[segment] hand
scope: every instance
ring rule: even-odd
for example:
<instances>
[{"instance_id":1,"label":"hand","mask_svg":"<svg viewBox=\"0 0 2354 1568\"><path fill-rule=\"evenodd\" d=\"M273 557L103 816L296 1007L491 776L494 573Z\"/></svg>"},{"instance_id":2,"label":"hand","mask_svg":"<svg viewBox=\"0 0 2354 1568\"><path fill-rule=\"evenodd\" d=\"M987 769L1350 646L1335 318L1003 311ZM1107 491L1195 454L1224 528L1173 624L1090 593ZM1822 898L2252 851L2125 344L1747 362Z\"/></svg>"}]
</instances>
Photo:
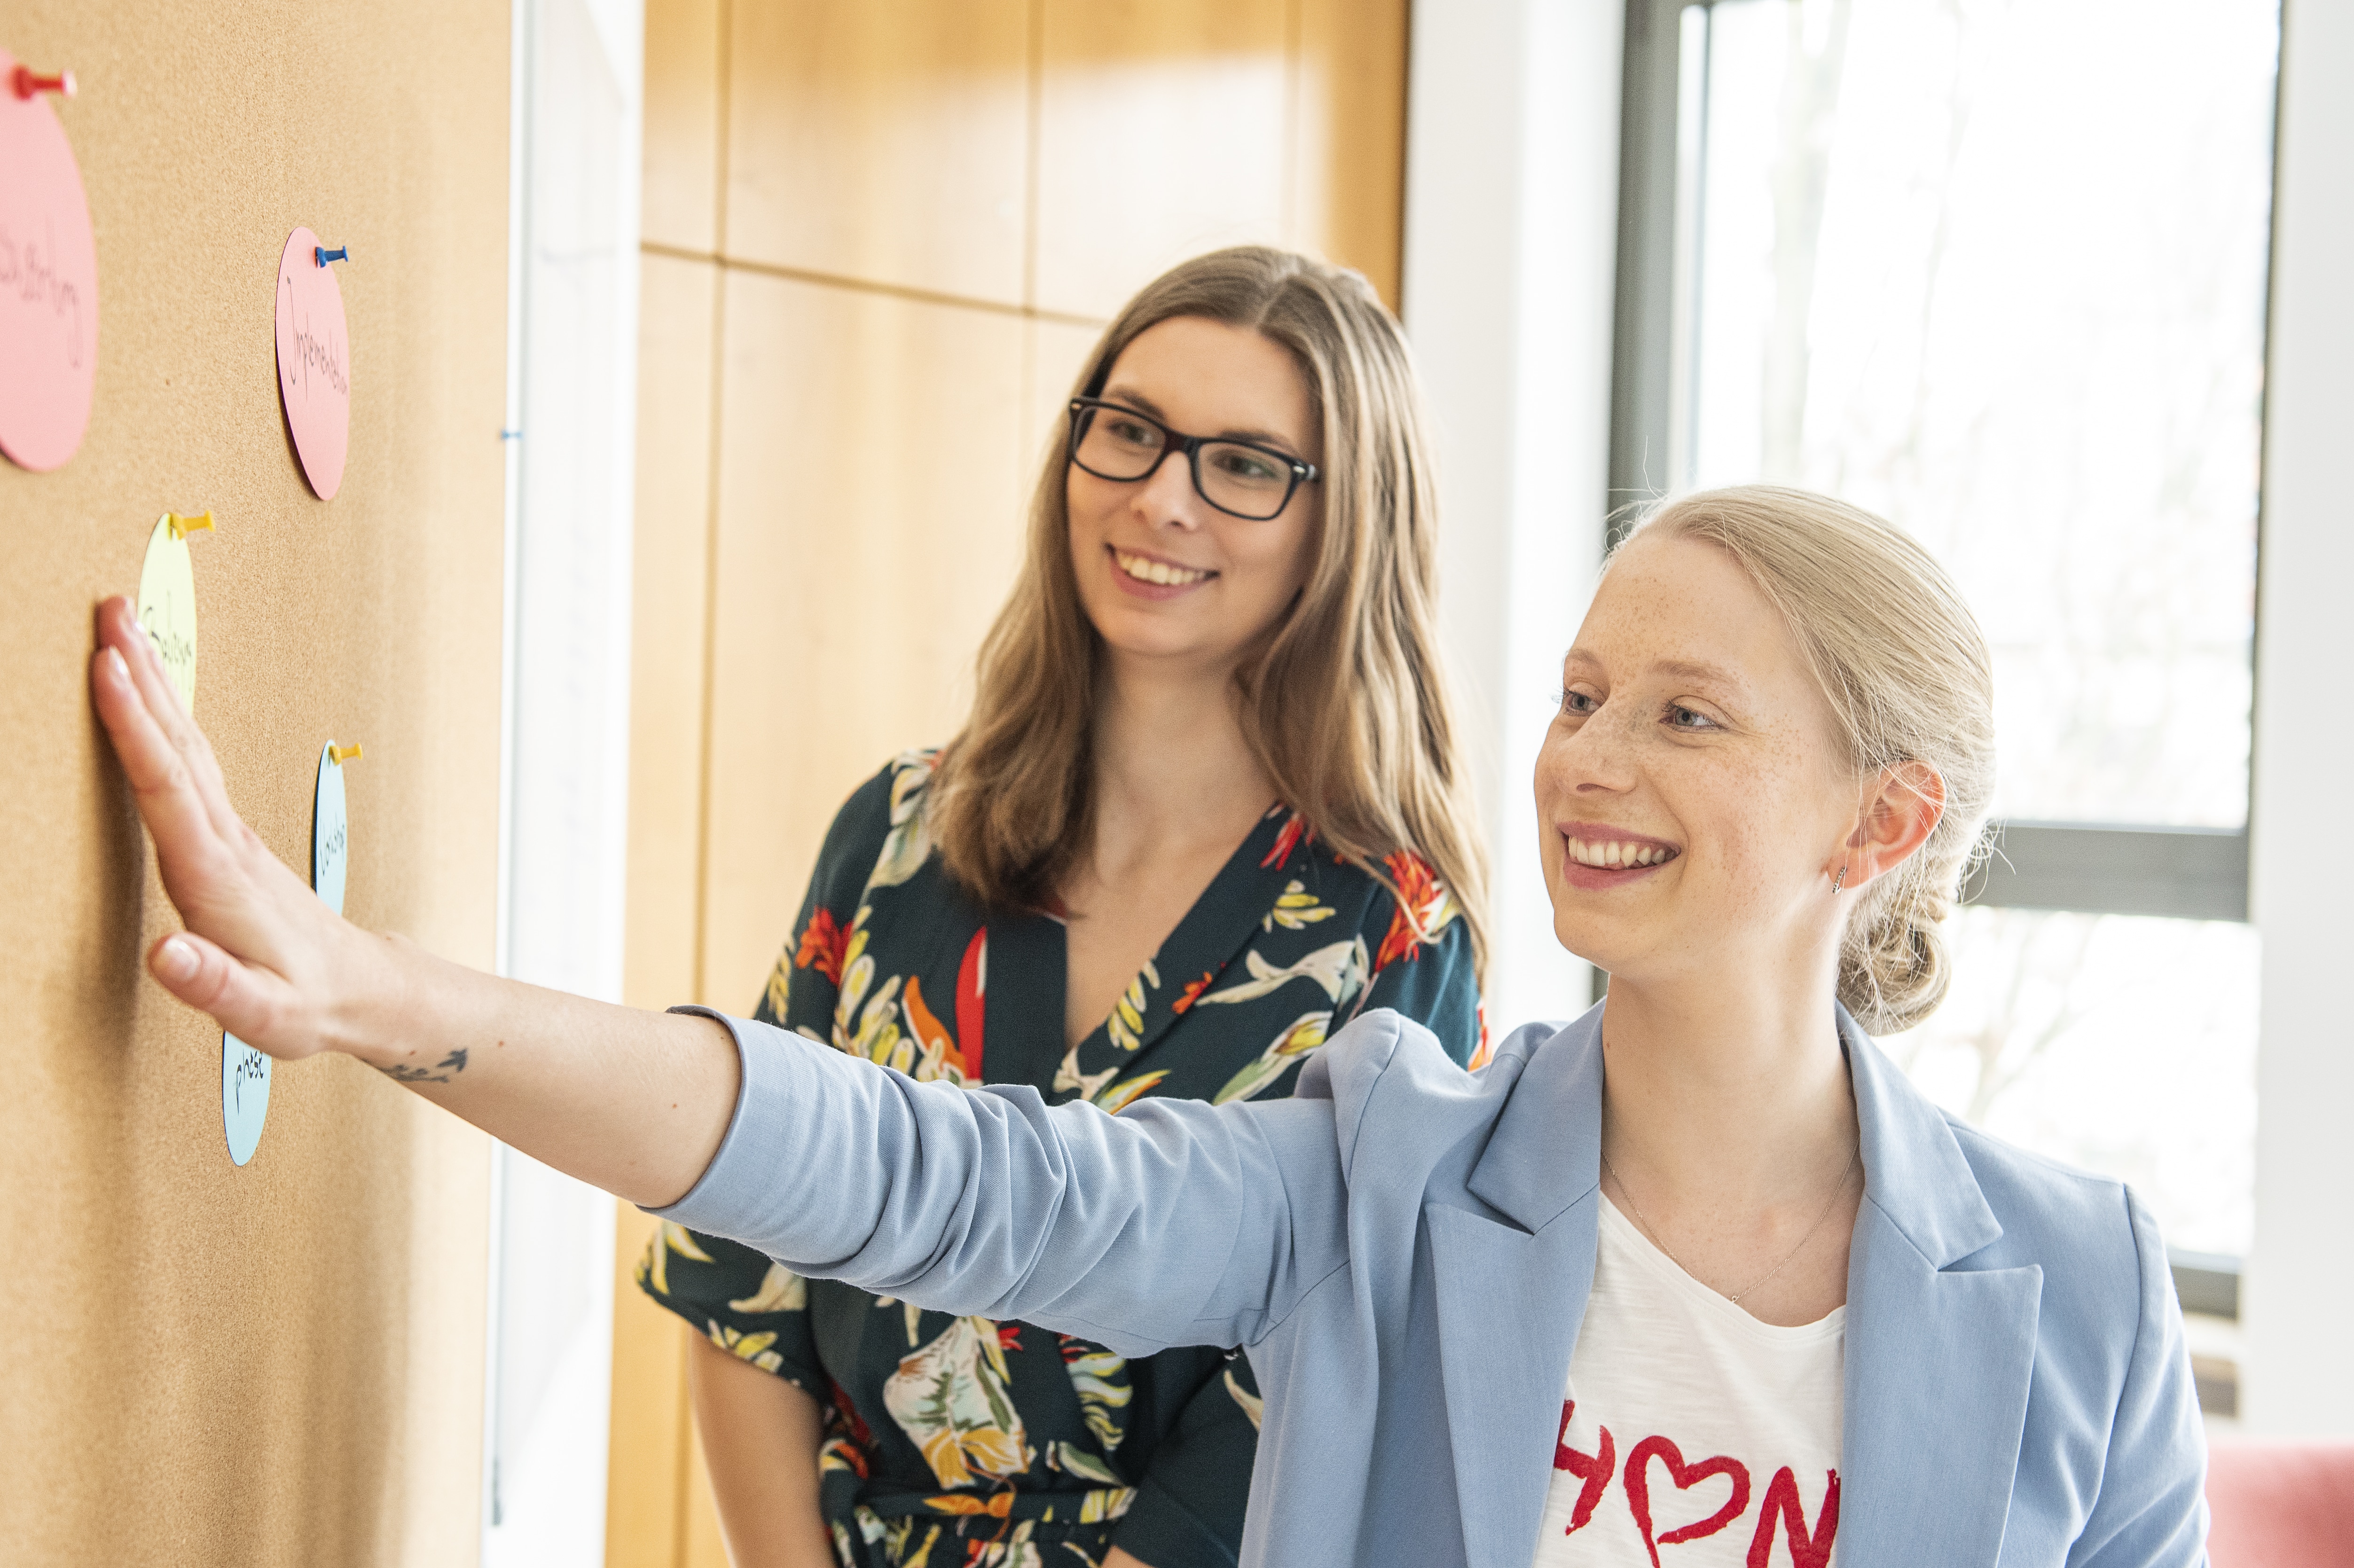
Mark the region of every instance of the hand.
<instances>
[{"instance_id":1,"label":"hand","mask_svg":"<svg viewBox=\"0 0 2354 1568\"><path fill-rule=\"evenodd\" d=\"M297 1059L333 1046L349 981L381 968L376 943L330 909L260 839L231 808L215 755L175 692L128 599L118 596L100 605L90 676L93 699L154 842L163 883L188 928L160 938L148 954L149 971L175 997L214 1016L225 1029L273 1057Z\"/></svg>"},{"instance_id":2,"label":"hand","mask_svg":"<svg viewBox=\"0 0 2354 1568\"><path fill-rule=\"evenodd\" d=\"M187 927L159 940L147 955L150 971L166 990L264 1053L286 1060L332 1050L350 1054L541 1161L633 1202L660 1207L677 1200L705 1170L727 1127L739 1086L737 1053L725 1030L706 1019L635 1012L478 973L398 939L366 933L330 910L236 815L209 746L182 706L125 599L101 604L90 674L93 698L155 844L164 884Z\"/></svg>"}]
</instances>

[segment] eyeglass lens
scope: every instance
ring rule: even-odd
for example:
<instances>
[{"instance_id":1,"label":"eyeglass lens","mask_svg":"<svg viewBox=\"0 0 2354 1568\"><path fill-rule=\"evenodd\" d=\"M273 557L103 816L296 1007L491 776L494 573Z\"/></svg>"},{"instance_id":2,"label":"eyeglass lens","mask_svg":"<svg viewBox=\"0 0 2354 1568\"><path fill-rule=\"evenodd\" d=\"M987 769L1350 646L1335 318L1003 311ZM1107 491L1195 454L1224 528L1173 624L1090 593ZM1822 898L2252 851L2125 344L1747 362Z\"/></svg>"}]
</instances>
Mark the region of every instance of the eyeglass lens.
<instances>
[{"instance_id":1,"label":"eyeglass lens","mask_svg":"<svg viewBox=\"0 0 2354 1568\"><path fill-rule=\"evenodd\" d=\"M1291 467L1267 453L1235 442L1212 441L1203 443L1192 469L1197 490L1210 504L1241 518L1264 521L1280 514L1295 484ZM1097 476L1117 481L1135 481L1151 472L1169 448L1169 433L1150 419L1113 408L1095 408L1080 412L1081 431L1075 456L1080 466Z\"/></svg>"}]
</instances>

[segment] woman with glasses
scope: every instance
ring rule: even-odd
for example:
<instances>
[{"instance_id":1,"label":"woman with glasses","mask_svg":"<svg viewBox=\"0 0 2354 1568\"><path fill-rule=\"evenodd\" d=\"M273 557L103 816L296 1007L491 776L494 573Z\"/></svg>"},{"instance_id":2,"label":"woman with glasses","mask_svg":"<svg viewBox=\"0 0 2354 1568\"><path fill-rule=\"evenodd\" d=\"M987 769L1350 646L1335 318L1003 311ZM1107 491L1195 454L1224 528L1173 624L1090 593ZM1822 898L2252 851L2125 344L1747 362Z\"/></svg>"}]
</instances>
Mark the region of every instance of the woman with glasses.
<instances>
[{"instance_id":1,"label":"woman with glasses","mask_svg":"<svg viewBox=\"0 0 2354 1568\"><path fill-rule=\"evenodd\" d=\"M1188 261L1142 291L1093 354L1034 493L1026 570L982 651L971 718L949 746L897 758L853 796L836 819L756 1016L924 1080L1028 1085L1051 1103L1082 1099L1114 1112L1149 1095L1228 1101L1283 1096L1330 1032L1373 1007L1425 1021L1459 1062L1478 1047L1477 957L1481 872L1463 807L1432 640L1432 503L1408 362L1394 324L1360 277L1269 249L1235 249ZM694 1327L689 1379L720 1516L737 1563L1139 1563L1159 1568L1232 1563L1240 1540L1260 1402L1247 1362L1212 1347L1126 1359L1090 1336L916 1308L834 1281L800 1278L743 1245L665 1224L639 1268L641 1287Z\"/></svg>"}]
</instances>

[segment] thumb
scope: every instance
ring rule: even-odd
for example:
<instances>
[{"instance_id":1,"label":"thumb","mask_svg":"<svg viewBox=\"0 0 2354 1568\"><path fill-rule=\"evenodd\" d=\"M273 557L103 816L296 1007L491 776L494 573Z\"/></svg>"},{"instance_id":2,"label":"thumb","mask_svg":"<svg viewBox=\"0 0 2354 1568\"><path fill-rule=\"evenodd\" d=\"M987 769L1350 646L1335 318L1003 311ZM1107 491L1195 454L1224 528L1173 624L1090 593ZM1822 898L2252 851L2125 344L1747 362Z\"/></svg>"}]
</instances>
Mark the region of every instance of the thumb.
<instances>
[{"instance_id":1,"label":"thumb","mask_svg":"<svg viewBox=\"0 0 2354 1568\"><path fill-rule=\"evenodd\" d=\"M274 1056L303 1054L272 1044L272 1037L281 1033L293 990L280 975L239 961L212 941L189 930L163 937L150 951L148 968L159 983L178 1000L212 1015L222 1027L254 1047Z\"/></svg>"}]
</instances>

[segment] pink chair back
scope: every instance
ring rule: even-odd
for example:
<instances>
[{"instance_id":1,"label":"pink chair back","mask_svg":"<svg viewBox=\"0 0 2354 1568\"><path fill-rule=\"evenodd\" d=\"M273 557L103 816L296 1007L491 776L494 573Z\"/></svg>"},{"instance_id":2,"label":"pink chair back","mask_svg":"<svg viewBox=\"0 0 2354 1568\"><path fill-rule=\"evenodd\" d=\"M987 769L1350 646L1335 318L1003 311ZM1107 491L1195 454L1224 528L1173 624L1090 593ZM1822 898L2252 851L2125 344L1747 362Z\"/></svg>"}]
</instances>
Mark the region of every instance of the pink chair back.
<instances>
[{"instance_id":1,"label":"pink chair back","mask_svg":"<svg viewBox=\"0 0 2354 1568\"><path fill-rule=\"evenodd\" d=\"M2218 1440L2211 1449L2206 1491L2211 1510L2210 1561L2212 1568L2354 1568L2354 1443L2240 1440Z\"/></svg>"}]
</instances>

